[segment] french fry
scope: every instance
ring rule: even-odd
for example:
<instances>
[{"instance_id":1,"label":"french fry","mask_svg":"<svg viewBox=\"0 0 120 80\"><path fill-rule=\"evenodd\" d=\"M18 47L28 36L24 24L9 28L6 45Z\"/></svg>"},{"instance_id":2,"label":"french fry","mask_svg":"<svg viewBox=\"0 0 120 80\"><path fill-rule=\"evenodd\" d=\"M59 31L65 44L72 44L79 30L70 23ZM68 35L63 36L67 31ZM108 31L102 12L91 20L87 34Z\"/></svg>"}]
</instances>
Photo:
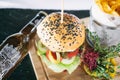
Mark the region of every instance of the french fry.
<instances>
[{"instance_id":1,"label":"french fry","mask_svg":"<svg viewBox=\"0 0 120 80\"><path fill-rule=\"evenodd\" d=\"M105 12L110 13L112 12L112 10L108 4L107 2L101 2L102 7Z\"/></svg>"},{"instance_id":2,"label":"french fry","mask_svg":"<svg viewBox=\"0 0 120 80\"><path fill-rule=\"evenodd\" d=\"M120 16L120 0L96 0L97 5L105 12L109 14Z\"/></svg>"}]
</instances>

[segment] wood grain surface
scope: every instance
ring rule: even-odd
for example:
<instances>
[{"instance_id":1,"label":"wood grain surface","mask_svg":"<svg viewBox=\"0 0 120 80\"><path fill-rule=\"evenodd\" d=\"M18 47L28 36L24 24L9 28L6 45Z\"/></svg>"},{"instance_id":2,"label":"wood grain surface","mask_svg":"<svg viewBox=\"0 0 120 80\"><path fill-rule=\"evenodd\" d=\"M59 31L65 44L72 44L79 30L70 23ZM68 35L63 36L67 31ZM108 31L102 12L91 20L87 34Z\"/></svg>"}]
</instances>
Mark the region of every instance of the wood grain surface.
<instances>
[{"instance_id":1,"label":"wood grain surface","mask_svg":"<svg viewBox=\"0 0 120 80\"><path fill-rule=\"evenodd\" d=\"M48 68L47 67L42 61L40 57L36 54L36 51L34 43L35 41L34 40L36 39L36 35L35 38L31 40L30 45L30 51L29 49L30 55L29 53L31 61L37 78L37 80L93 80L93 78L89 76L84 72L83 67L82 65L77 68L72 74L68 74L67 72L56 73L52 71ZM85 18L81 19L81 22L83 22L84 20L85 26L88 26L89 18ZM119 76L115 76L117 77L113 80L120 80L120 75ZM119 63L120 59L117 59Z\"/></svg>"}]
</instances>

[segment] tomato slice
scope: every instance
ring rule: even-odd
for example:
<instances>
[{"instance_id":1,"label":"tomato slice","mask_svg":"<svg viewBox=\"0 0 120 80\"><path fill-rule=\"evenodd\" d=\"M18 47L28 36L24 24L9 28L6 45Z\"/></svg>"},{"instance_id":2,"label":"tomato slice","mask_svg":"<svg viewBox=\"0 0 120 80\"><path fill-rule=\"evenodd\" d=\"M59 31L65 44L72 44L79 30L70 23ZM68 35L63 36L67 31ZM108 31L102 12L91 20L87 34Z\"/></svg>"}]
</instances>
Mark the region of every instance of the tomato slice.
<instances>
[{"instance_id":1,"label":"tomato slice","mask_svg":"<svg viewBox=\"0 0 120 80\"><path fill-rule=\"evenodd\" d=\"M62 59L59 53L56 53L49 50L47 50L46 55L46 56L48 59L50 61L54 63L59 63Z\"/></svg>"},{"instance_id":2,"label":"tomato slice","mask_svg":"<svg viewBox=\"0 0 120 80\"><path fill-rule=\"evenodd\" d=\"M70 52L67 54L68 58L71 58L75 56L79 53L79 49L74 50L76 51Z\"/></svg>"},{"instance_id":3,"label":"tomato slice","mask_svg":"<svg viewBox=\"0 0 120 80\"><path fill-rule=\"evenodd\" d=\"M56 53L51 51L51 53L54 59L57 60L57 58Z\"/></svg>"}]
</instances>

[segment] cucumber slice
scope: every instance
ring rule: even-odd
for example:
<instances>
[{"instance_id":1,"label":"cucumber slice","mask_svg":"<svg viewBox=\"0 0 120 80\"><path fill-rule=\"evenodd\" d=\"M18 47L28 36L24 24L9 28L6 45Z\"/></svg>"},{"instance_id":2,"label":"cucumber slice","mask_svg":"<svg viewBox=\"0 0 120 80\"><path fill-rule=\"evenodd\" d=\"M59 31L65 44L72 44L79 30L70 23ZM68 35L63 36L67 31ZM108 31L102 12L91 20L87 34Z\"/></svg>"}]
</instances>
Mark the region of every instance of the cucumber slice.
<instances>
[{"instance_id":1,"label":"cucumber slice","mask_svg":"<svg viewBox=\"0 0 120 80\"><path fill-rule=\"evenodd\" d=\"M61 63L65 64L69 64L73 63L76 57L75 55L74 57L73 57L70 59L62 59Z\"/></svg>"},{"instance_id":2,"label":"cucumber slice","mask_svg":"<svg viewBox=\"0 0 120 80\"><path fill-rule=\"evenodd\" d=\"M47 49L46 49L45 45L44 47L40 41L38 41L37 43L36 41L36 46L40 54L45 54Z\"/></svg>"},{"instance_id":3,"label":"cucumber slice","mask_svg":"<svg viewBox=\"0 0 120 80\"><path fill-rule=\"evenodd\" d=\"M38 49L37 51L37 55L40 56L41 54L41 53Z\"/></svg>"}]
</instances>

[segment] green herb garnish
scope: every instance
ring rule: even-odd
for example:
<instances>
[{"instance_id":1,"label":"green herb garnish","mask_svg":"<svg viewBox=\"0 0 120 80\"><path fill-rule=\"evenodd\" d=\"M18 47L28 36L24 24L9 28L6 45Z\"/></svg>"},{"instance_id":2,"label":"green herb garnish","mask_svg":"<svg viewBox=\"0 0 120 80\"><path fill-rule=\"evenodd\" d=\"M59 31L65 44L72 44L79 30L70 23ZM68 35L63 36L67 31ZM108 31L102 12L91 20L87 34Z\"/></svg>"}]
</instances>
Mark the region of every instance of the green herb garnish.
<instances>
[{"instance_id":1,"label":"green herb garnish","mask_svg":"<svg viewBox=\"0 0 120 80\"><path fill-rule=\"evenodd\" d=\"M119 69L120 69L120 66L116 67Z\"/></svg>"},{"instance_id":2,"label":"green herb garnish","mask_svg":"<svg viewBox=\"0 0 120 80\"><path fill-rule=\"evenodd\" d=\"M103 79L108 80L112 79L112 76L109 74L114 73L115 73L115 66L111 61L111 59L119 56L119 54L118 54L120 51L120 42L119 44L115 46L111 46L107 47L101 45L100 39L98 35L94 32L91 32L87 29L86 31L88 36L91 41L93 45L92 47L93 47L95 51L99 53L99 57L97 61L97 68L92 71L97 73L97 77ZM120 66L118 67L119 69L120 67Z\"/></svg>"}]
</instances>

